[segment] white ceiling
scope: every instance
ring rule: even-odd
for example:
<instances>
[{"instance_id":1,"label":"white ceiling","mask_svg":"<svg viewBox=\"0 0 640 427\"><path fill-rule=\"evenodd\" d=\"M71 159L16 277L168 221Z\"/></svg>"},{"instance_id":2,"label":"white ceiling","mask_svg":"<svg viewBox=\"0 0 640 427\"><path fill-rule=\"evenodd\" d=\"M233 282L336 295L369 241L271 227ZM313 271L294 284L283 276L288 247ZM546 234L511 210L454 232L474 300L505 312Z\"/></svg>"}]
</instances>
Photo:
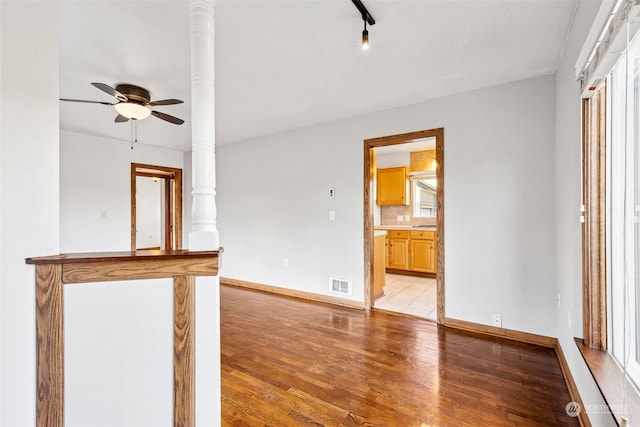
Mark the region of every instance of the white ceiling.
<instances>
[{"instance_id":1,"label":"white ceiling","mask_svg":"<svg viewBox=\"0 0 640 427\"><path fill-rule=\"evenodd\" d=\"M380 156L394 155L400 153L408 153L416 151L420 151L431 150L435 149L436 137L430 137L399 144L378 147L374 148L379 159Z\"/></svg>"},{"instance_id":2,"label":"white ceiling","mask_svg":"<svg viewBox=\"0 0 640 427\"><path fill-rule=\"evenodd\" d=\"M370 50L364 51L359 47L363 21L350 0L217 0L215 13L216 53L216 143L220 144L415 103L438 97L551 73L556 70L578 0L363 0L377 23L369 28ZM138 123L138 140L142 143L185 150L190 149L190 85L189 0L174 1L83 0L60 2L60 97L104 101L113 101L110 96L91 86L91 82L136 84L150 90L152 99L179 98L186 104L160 107L155 109L185 119L185 125L178 126L150 117ZM129 141L131 131L129 123L113 123L116 113L111 106L60 102L61 129Z\"/></svg>"}]
</instances>

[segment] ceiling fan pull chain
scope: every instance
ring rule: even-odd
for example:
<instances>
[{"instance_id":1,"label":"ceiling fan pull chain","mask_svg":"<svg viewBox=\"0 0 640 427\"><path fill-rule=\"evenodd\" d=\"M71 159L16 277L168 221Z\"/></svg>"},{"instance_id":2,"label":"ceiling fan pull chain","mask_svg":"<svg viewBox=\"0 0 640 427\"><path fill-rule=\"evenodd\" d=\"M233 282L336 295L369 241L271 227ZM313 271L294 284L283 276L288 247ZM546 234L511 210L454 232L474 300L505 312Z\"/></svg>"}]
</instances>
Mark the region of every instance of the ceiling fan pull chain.
<instances>
[{"instance_id":1,"label":"ceiling fan pull chain","mask_svg":"<svg viewBox=\"0 0 640 427\"><path fill-rule=\"evenodd\" d=\"M132 120L131 119L130 128L131 129L130 136L131 146L131 150L133 150L134 131L133 129L134 125L134 121Z\"/></svg>"}]
</instances>

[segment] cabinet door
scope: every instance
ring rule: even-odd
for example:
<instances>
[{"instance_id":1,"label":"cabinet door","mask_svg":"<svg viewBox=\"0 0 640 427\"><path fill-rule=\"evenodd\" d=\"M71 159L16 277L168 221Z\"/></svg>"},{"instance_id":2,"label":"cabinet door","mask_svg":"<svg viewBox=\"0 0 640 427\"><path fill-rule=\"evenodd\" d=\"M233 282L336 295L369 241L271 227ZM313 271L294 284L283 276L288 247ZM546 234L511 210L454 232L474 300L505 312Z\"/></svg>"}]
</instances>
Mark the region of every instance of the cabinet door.
<instances>
[{"instance_id":1,"label":"cabinet door","mask_svg":"<svg viewBox=\"0 0 640 427\"><path fill-rule=\"evenodd\" d=\"M412 271L427 272L429 271L430 264L429 257L429 248L430 240L411 240L410 255L410 268Z\"/></svg>"},{"instance_id":2,"label":"cabinet door","mask_svg":"<svg viewBox=\"0 0 640 427\"><path fill-rule=\"evenodd\" d=\"M427 270L425 271L432 273L436 273L437 269L436 264L436 243L435 239L429 239L424 241L428 243L427 250Z\"/></svg>"},{"instance_id":3,"label":"cabinet door","mask_svg":"<svg viewBox=\"0 0 640 427\"><path fill-rule=\"evenodd\" d=\"M411 240L410 257L410 269L413 271L436 273L435 252L435 241L431 239L426 239L422 240Z\"/></svg>"},{"instance_id":4,"label":"cabinet door","mask_svg":"<svg viewBox=\"0 0 640 427\"><path fill-rule=\"evenodd\" d=\"M407 205L409 202L407 195L407 178L406 167L398 167L394 168L377 169L377 205Z\"/></svg>"},{"instance_id":5,"label":"cabinet door","mask_svg":"<svg viewBox=\"0 0 640 427\"><path fill-rule=\"evenodd\" d=\"M408 242L410 241L406 238L388 238L388 247L387 268L393 269L397 269L406 270L409 268L408 257L409 247Z\"/></svg>"},{"instance_id":6,"label":"cabinet door","mask_svg":"<svg viewBox=\"0 0 640 427\"><path fill-rule=\"evenodd\" d=\"M435 171L436 167L436 154L435 150L424 150L426 151L412 152L410 154L410 172L418 172Z\"/></svg>"}]
</instances>

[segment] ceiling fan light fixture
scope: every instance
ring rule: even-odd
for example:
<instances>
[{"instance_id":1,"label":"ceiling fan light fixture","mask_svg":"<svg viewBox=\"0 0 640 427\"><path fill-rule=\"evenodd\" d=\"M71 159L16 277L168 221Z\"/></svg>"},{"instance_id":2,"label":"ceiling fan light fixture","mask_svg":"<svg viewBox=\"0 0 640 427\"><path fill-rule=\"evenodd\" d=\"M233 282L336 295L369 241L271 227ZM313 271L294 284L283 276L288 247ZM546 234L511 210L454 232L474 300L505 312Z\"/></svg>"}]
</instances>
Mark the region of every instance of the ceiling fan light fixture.
<instances>
[{"instance_id":1,"label":"ceiling fan light fixture","mask_svg":"<svg viewBox=\"0 0 640 427\"><path fill-rule=\"evenodd\" d=\"M117 112L121 115L130 119L139 120L146 118L151 114L151 110L145 106L141 105L137 103L127 102L121 102L114 105Z\"/></svg>"}]
</instances>

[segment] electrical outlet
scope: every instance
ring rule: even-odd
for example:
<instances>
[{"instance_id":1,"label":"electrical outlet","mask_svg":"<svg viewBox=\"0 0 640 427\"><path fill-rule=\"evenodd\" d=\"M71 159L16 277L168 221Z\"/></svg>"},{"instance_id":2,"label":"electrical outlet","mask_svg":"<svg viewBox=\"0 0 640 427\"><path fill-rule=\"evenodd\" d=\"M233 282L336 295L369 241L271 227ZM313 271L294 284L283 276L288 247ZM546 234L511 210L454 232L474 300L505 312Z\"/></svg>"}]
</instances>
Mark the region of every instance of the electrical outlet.
<instances>
[{"instance_id":1,"label":"electrical outlet","mask_svg":"<svg viewBox=\"0 0 640 427\"><path fill-rule=\"evenodd\" d=\"M404 219L403 215L398 215L397 217L397 221L399 222L403 222L404 220Z\"/></svg>"},{"instance_id":2,"label":"electrical outlet","mask_svg":"<svg viewBox=\"0 0 640 427\"><path fill-rule=\"evenodd\" d=\"M410 220L410 215L405 215L405 222L409 222Z\"/></svg>"},{"instance_id":3,"label":"electrical outlet","mask_svg":"<svg viewBox=\"0 0 640 427\"><path fill-rule=\"evenodd\" d=\"M289 266L289 260L286 258L284 258L283 262L283 266L284 268L288 268Z\"/></svg>"},{"instance_id":4,"label":"electrical outlet","mask_svg":"<svg viewBox=\"0 0 640 427\"><path fill-rule=\"evenodd\" d=\"M493 326L501 328L502 326L502 318L500 314L493 314L492 317L492 324Z\"/></svg>"}]
</instances>

